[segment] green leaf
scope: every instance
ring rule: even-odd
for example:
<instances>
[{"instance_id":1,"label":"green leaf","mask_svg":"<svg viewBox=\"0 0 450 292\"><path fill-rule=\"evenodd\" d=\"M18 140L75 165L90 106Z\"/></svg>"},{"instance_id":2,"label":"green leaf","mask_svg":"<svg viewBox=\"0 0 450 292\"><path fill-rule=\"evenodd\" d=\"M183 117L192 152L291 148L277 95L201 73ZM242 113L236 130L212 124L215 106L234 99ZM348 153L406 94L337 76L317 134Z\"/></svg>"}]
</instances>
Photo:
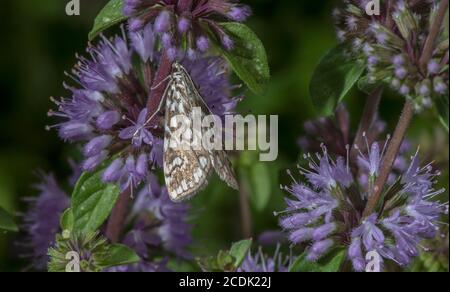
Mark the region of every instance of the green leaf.
<instances>
[{"instance_id":1,"label":"green leaf","mask_svg":"<svg viewBox=\"0 0 450 292\"><path fill-rule=\"evenodd\" d=\"M289 269L289 272L339 272L341 267L345 260L347 254L345 250L339 250L331 253L327 256L317 262L311 262L307 260L307 252L304 253L299 257L294 262Z\"/></svg>"},{"instance_id":2,"label":"green leaf","mask_svg":"<svg viewBox=\"0 0 450 292\"><path fill-rule=\"evenodd\" d=\"M95 20L94 25L89 35L89 40L93 40L103 31L113 26L126 20L127 18L123 13L123 0L112 0L107 3L97 16Z\"/></svg>"},{"instance_id":3,"label":"green leaf","mask_svg":"<svg viewBox=\"0 0 450 292\"><path fill-rule=\"evenodd\" d=\"M68 208L70 209L65 210L61 216L60 221L60 225L62 230L65 231L65 230L72 231L74 226L74 218L73 213L71 208Z\"/></svg>"},{"instance_id":4,"label":"green leaf","mask_svg":"<svg viewBox=\"0 0 450 292\"><path fill-rule=\"evenodd\" d=\"M117 266L129 265L140 262L140 258L135 251L124 245L120 244L113 244L108 247L107 255L104 260L98 263L99 267L104 269Z\"/></svg>"},{"instance_id":5,"label":"green leaf","mask_svg":"<svg viewBox=\"0 0 450 292\"><path fill-rule=\"evenodd\" d=\"M439 117L442 124L447 131L449 131L449 97L448 93L443 96L439 97L439 99L437 101L437 108L439 113Z\"/></svg>"},{"instance_id":6,"label":"green leaf","mask_svg":"<svg viewBox=\"0 0 450 292\"><path fill-rule=\"evenodd\" d=\"M170 259L167 264L167 268L172 271L175 272L185 272L183 273L190 272L199 272L201 271L198 266L194 262L185 260L177 259Z\"/></svg>"},{"instance_id":7,"label":"green leaf","mask_svg":"<svg viewBox=\"0 0 450 292\"><path fill-rule=\"evenodd\" d=\"M270 71L266 52L262 42L254 32L248 27L241 23L228 22L220 24L224 31L234 40L234 49L230 51L225 50L219 47L223 54L230 64L232 68L237 75L251 90L257 94L264 94L266 86L270 79Z\"/></svg>"},{"instance_id":8,"label":"green leaf","mask_svg":"<svg viewBox=\"0 0 450 292\"><path fill-rule=\"evenodd\" d=\"M197 258L196 261L198 265L203 272L225 272L223 271L231 272L237 270L234 264L235 260L227 251L220 250L217 256L213 256L202 258Z\"/></svg>"},{"instance_id":9,"label":"green leaf","mask_svg":"<svg viewBox=\"0 0 450 292\"><path fill-rule=\"evenodd\" d=\"M311 80L309 88L312 101L320 115L328 116L333 114L338 103L342 101L357 82L365 70L364 64L348 58L346 54L347 45L339 45L327 53L322 59L316 68Z\"/></svg>"},{"instance_id":10,"label":"green leaf","mask_svg":"<svg viewBox=\"0 0 450 292\"><path fill-rule=\"evenodd\" d=\"M251 247L252 239L248 239L237 242L233 244L229 251L219 251L218 255L204 258L197 258L196 261L202 271L207 272L222 272L226 271L233 272L237 270L241 265L248 253Z\"/></svg>"},{"instance_id":11,"label":"green leaf","mask_svg":"<svg viewBox=\"0 0 450 292\"><path fill-rule=\"evenodd\" d=\"M119 196L120 192L119 187L115 185L102 183L102 178L103 168L95 173L84 173L79 180L72 196L72 206L74 230L72 231L83 233L95 232L105 221L111 212Z\"/></svg>"},{"instance_id":12,"label":"green leaf","mask_svg":"<svg viewBox=\"0 0 450 292\"><path fill-rule=\"evenodd\" d=\"M242 263L245 259L251 247L252 243L252 239L247 239L249 240L244 240L234 243L231 248L229 253L235 260L234 264L236 268L240 267Z\"/></svg>"},{"instance_id":13,"label":"green leaf","mask_svg":"<svg viewBox=\"0 0 450 292\"><path fill-rule=\"evenodd\" d=\"M19 231L18 227L14 222L11 215L5 210L1 207L0 208L0 230L10 231L13 232L17 232Z\"/></svg>"},{"instance_id":14,"label":"green leaf","mask_svg":"<svg viewBox=\"0 0 450 292\"><path fill-rule=\"evenodd\" d=\"M257 162L250 167L250 180L252 188L250 199L254 207L259 211L263 211L267 206L270 200L272 189L271 180L271 176L267 163Z\"/></svg>"}]
</instances>

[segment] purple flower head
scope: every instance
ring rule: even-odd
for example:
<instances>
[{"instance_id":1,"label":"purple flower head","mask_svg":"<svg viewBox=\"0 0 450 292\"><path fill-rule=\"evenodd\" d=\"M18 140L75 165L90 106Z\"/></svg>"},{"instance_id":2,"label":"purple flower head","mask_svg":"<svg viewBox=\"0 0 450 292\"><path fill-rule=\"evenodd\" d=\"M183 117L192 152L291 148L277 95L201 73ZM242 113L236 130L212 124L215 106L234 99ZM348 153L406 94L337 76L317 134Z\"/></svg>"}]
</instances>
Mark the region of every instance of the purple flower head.
<instances>
[{"instance_id":1,"label":"purple flower head","mask_svg":"<svg viewBox=\"0 0 450 292\"><path fill-rule=\"evenodd\" d=\"M39 196L26 199L29 204L29 209L24 215L24 229L27 234L27 238L20 244L25 246L29 255L32 259L32 265L37 270L45 270L48 262L48 248L54 244L56 234L60 231L60 223L59 219L64 210L69 206L69 198L65 192L59 187L53 175L49 175L41 174L42 182L35 187L39 192Z\"/></svg>"},{"instance_id":2,"label":"purple flower head","mask_svg":"<svg viewBox=\"0 0 450 292\"><path fill-rule=\"evenodd\" d=\"M189 208L186 204L177 204L172 202L169 198L166 187L160 187L155 177L151 175L150 180L150 184L142 189L137 197L132 209L130 217L135 218L135 223L132 229L125 237L124 243L136 250L139 255L144 259L148 259L148 248L152 250L157 248L183 258L191 258L190 253L186 250L191 241L191 226L187 223L187 219Z\"/></svg>"},{"instance_id":3,"label":"purple flower head","mask_svg":"<svg viewBox=\"0 0 450 292\"><path fill-rule=\"evenodd\" d=\"M151 168L162 166L163 144L164 130L162 126L163 114L154 115L158 105L149 105L148 98L158 86L155 77L161 58L161 53L155 51L157 47L155 29L152 23L148 23L141 31L129 31L129 36L117 36L110 39L103 37L97 45L88 48L90 57L78 57L79 61L70 75L79 85L77 87L65 86L71 93L71 97L54 100L58 110L48 112L50 116L54 116L63 120L56 126L62 139L81 144L83 148L84 159L82 166L84 171L93 171L101 165L106 166L102 177L105 182L119 182L122 189L129 187L136 188L147 180ZM222 117L226 114L233 112L238 100L230 97L234 87L229 84L229 72L225 62L218 58L210 57L208 58L198 58L195 62L187 59L180 62L188 72L197 88L213 113ZM160 17L161 23L166 17L163 12ZM174 57L178 52L174 47ZM150 124L149 118L153 115L153 119ZM136 4L140 1L130 1Z\"/></svg>"},{"instance_id":4,"label":"purple flower head","mask_svg":"<svg viewBox=\"0 0 450 292\"><path fill-rule=\"evenodd\" d=\"M169 198L166 187L161 187L158 183L156 177L150 175L149 185L142 188L139 193L132 207L128 220L132 227L124 236L122 243L133 249L139 256L142 260L137 264L123 266L108 270L114 272L170 272L167 265L170 256L174 256L185 259L191 259L191 255L186 248L191 244L191 227L187 220L189 208L186 204L177 204L172 202ZM160 254L167 255L162 260L156 255Z\"/></svg>"},{"instance_id":5,"label":"purple flower head","mask_svg":"<svg viewBox=\"0 0 450 292\"><path fill-rule=\"evenodd\" d=\"M221 21L226 21L245 22L252 12L249 6L240 4L233 0L166 0L158 1L136 0L125 0L124 7L124 14L130 17L129 26L132 31L136 31L141 29L148 23L154 25L155 30L162 40L163 36L171 38L171 43L176 47L181 48L183 43L187 43L188 49L201 52L205 52L209 47L209 41L207 37L211 35L210 32L214 35L213 41L218 41L222 43L223 47L229 50L233 48L233 44L231 39L220 24ZM167 52L173 47L166 48Z\"/></svg>"},{"instance_id":6,"label":"purple flower head","mask_svg":"<svg viewBox=\"0 0 450 292\"><path fill-rule=\"evenodd\" d=\"M448 67L448 46L443 44L449 40L443 28L439 31L437 39L432 48L432 54L428 60L421 60L426 41L437 14L438 1L415 1L411 0L393 1L380 1L380 15L367 15L366 8L368 1L352 0L345 0L343 6L337 9L334 15L336 22L338 39L342 42L357 44L352 46L352 56L358 59L365 58L368 70L368 78L374 82L386 82L405 97L415 99L418 110L429 105L429 98L424 101L422 97L434 97L438 98L446 94L442 87L448 88L448 70L441 70ZM439 76L441 82L438 88L429 85L423 86L423 82ZM402 80L401 86L395 85L395 80ZM412 89L416 89L416 93L412 95ZM419 71L417 65L422 63ZM423 61L428 62L422 65Z\"/></svg>"},{"instance_id":7,"label":"purple flower head","mask_svg":"<svg viewBox=\"0 0 450 292\"><path fill-rule=\"evenodd\" d=\"M307 252L307 260L317 261L335 247L348 247L348 257L356 271L364 271L366 264L366 255L370 252L376 252L381 256L383 261L391 261L403 266L407 265L419 254L421 240L433 238L439 233L441 217L448 212L448 203L437 202L434 198L445 191L433 189L438 173L433 172L431 166L420 167L417 152L408 165L402 160L398 160L399 167L394 170L383 191L383 202L375 209L375 213L364 219L362 215L369 197L373 191L373 182L378 178L380 165L384 155L379 143L373 142L370 146L367 142L367 155L360 151L357 168L353 173L349 168L349 161L341 158L333 159L323 145L321 154L316 154L314 160L312 155L304 155L308 162L308 168L299 167L300 173L304 178L304 183L297 181L289 171L288 173L294 182L290 186L281 187L291 195L285 201L287 206L285 210L276 214L281 216L280 225L288 234L289 240L295 245L310 243ZM404 144L403 151L408 147Z\"/></svg>"},{"instance_id":8,"label":"purple flower head","mask_svg":"<svg viewBox=\"0 0 450 292\"><path fill-rule=\"evenodd\" d=\"M237 271L239 272L252 273L263 273L284 272L288 272L289 267L293 260L291 256L284 257L279 251L279 245L273 257L269 257L264 254L261 247L255 255L252 255L250 251L249 253L244 261Z\"/></svg>"}]
</instances>

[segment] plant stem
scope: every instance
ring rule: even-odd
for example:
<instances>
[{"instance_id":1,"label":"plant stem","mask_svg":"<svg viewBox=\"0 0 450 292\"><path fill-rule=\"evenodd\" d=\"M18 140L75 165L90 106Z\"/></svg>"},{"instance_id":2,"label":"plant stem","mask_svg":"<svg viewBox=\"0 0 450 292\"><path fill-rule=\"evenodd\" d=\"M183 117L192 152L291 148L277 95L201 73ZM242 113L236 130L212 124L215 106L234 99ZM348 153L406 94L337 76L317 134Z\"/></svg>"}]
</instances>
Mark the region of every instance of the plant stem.
<instances>
[{"instance_id":1,"label":"plant stem","mask_svg":"<svg viewBox=\"0 0 450 292\"><path fill-rule=\"evenodd\" d=\"M251 212L247 194L248 192L248 185L244 182L242 182L240 188L239 193L240 203L241 217L243 237L246 238L251 238L252 236L252 225Z\"/></svg>"},{"instance_id":2,"label":"plant stem","mask_svg":"<svg viewBox=\"0 0 450 292\"><path fill-rule=\"evenodd\" d=\"M384 156L382 162L379 174L375 183L374 189L374 193L370 196L363 214L364 218L371 215L374 211L382 194L385 185L388 179L395 161L398 155L401 146L412 119L414 115L415 109L414 103L412 99L407 99L398 123L393 136L391 140Z\"/></svg>"},{"instance_id":3,"label":"plant stem","mask_svg":"<svg viewBox=\"0 0 450 292\"><path fill-rule=\"evenodd\" d=\"M368 132L373 125L377 119L379 106L381 99L383 91L383 87L378 87L368 96L367 101L364 108L361 121L357 132L351 152L351 158L353 162L356 161L357 155L358 157L358 152L357 148L362 149L364 144L364 134Z\"/></svg>"},{"instance_id":4,"label":"plant stem","mask_svg":"<svg viewBox=\"0 0 450 292\"><path fill-rule=\"evenodd\" d=\"M120 194L119 198L112 212L109 220L107 226L106 233L106 237L113 243L119 242L123 227L125 223L128 212L131 199L130 192L130 187Z\"/></svg>"},{"instance_id":5,"label":"plant stem","mask_svg":"<svg viewBox=\"0 0 450 292\"><path fill-rule=\"evenodd\" d=\"M364 218L371 215L374 211L382 194L385 185L392 170L393 165L397 157L402 143L414 114L415 108L413 100L407 99L402 113L391 141L387 149L382 162L380 172L375 183L373 194L370 196L363 214ZM441 0L438 12L435 18L425 43L419 63L420 68L422 72L426 72L426 67L432 56L435 46L435 44L441 30L449 4L449 0Z\"/></svg>"},{"instance_id":6,"label":"plant stem","mask_svg":"<svg viewBox=\"0 0 450 292\"><path fill-rule=\"evenodd\" d=\"M152 85L153 87L147 102L148 116L153 115L158 108L161 102L169 80L164 81L170 75L172 68L172 63L165 52L164 52L161 58L161 60L157 71ZM156 119L149 124L154 127Z\"/></svg>"},{"instance_id":7,"label":"plant stem","mask_svg":"<svg viewBox=\"0 0 450 292\"><path fill-rule=\"evenodd\" d=\"M426 67L432 56L435 46L435 44L441 30L448 8L449 4L449 0L441 0L437 15L432 25L428 36L425 43L419 63L421 68L422 72L426 72Z\"/></svg>"}]
</instances>

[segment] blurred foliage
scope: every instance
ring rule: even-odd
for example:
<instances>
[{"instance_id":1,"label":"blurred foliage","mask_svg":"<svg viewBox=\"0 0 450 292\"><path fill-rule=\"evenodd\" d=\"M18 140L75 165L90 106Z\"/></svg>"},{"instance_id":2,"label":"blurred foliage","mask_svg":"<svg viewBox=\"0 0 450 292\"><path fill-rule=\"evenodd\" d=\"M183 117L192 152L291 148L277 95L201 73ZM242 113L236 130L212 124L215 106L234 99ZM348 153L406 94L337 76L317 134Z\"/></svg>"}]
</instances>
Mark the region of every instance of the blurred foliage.
<instances>
[{"instance_id":1,"label":"blurred foliage","mask_svg":"<svg viewBox=\"0 0 450 292\"><path fill-rule=\"evenodd\" d=\"M2 131L0 137L0 206L19 215L24 209L23 198L36 195L33 185L37 179L35 172L39 169L53 172L63 179L71 172L67 162L68 155L77 152L72 146L62 143L54 131L45 132L45 126L54 122L45 115L50 106L49 96L62 96L66 94L62 85L65 78L63 72L73 67L75 53L83 53L96 14L107 1L103 0L81 0L81 16L68 17L65 13L66 0L16 0L3 2L0 11L0 34L2 38L0 49L0 122ZM302 126L305 121L316 116L308 95L308 85L317 63L325 53L336 45L331 13L335 0L298 0L246 0L254 9L254 15L248 24L258 35L266 47L272 74L270 83L264 95L255 95L249 92L240 106L240 113L269 114L279 114L279 138L280 156L276 162L268 163L265 170L252 170L259 172L269 172L271 194L260 203L251 204L252 222L252 233L255 239L263 231L277 229L277 221L272 212L283 210L283 195L277 186L289 182L284 170L293 168L299 156L297 140L302 133ZM191 249L199 256L208 256L229 248L230 244L244 238L238 195L214 177L207 189L191 201L194 207L191 216L194 227L195 243ZM435 160L445 175L441 178L444 186L448 185L448 134L437 126L438 122L429 113L425 113L415 120L408 139L416 144L420 143L425 160ZM11 234L0 234L0 270L21 270L28 264L19 258L20 251L15 243L18 237ZM388 93L382 103L381 114L392 130L402 106L402 100ZM364 103L364 94L354 89L347 103L352 115L352 126L356 128ZM234 165L244 165L237 173L242 173L248 165L245 155L234 160Z\"/></svg>"}]
</instances>

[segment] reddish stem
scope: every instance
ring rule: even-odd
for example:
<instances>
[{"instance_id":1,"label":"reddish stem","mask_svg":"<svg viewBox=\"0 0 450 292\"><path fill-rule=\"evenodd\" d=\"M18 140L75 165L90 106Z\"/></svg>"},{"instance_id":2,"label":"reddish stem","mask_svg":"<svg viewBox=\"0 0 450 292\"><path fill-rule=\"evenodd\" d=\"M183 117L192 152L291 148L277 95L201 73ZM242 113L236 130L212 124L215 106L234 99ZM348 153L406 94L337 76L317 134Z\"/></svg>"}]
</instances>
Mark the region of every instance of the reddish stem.
<instances>
[{"instance_id":1,"label":"reddish stem","mask_svg":"<svg viewBox=\"0 0 450 292\"><path fill-rule=\"evenodd\" d=\"M169 82L168 77L170 76L172 69L172 63L165 52L163 54L157 71L152 85L153 87L150 93L147 103L148 115L150 116L154 114L158 108L161 102L168 83ZM152 121L149 126L154 126L156 122Z\"/></svg>"},{"instance_id":2,"label":"reddish stem","mask_svg":"<svg viewBox=\"0 0 450 292\"><path fill-rule=\"evenodd\" d=\"M420 64L420 68L422 72L426 72L426 67L428 63L432 57L435 46L436 41L442 28L443 23L448 9L449 4L449 0L442 0L439 7L438 11L431 28L423 49L419 64Z\"/></svg>"},{"instance_id":3,"label":"reddish stem","mask_svg":"<svg viewBox=\"0 0 450 292\"><path fill-rule=\"evenodd\" d=\"M395 161L397 157L407 131L414 114L415 110L414 103L412 100L408 99L405 104L404 108L393 136L391 142L390 142L382 161L381 168L374 187L374 193L370 196L363 214L363 218L370 216L374 211L383 193L384 187L387 182L393 166Z\"/></svg>"},{"instance_id":4,"label":"reddish stem","mask_svg":"<svg viewBox=\"0 0 450 292\"><path fill-rule=\"evenodd\" d=\"M109 220L107 226L106 233L106 237L113 243L119 242L123 227L125 223L128 212L131 199L130 192L130 188L121 193L117 202L112 212Z\"/></svg>"}]
</instances>

